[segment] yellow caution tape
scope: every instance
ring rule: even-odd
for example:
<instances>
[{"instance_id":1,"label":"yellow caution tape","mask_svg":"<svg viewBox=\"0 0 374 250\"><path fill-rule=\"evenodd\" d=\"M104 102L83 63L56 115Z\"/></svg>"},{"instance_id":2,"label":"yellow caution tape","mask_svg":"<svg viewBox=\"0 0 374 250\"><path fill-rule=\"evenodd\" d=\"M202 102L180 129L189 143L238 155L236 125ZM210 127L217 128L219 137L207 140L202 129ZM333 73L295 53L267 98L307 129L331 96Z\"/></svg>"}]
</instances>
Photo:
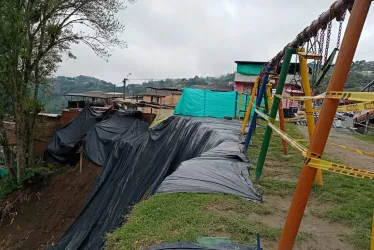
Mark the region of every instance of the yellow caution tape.
<instances>
[{"instance_id":1,"label":"yellow caution tape","mask_svg":"<svg viewBox=\"0 0 374 250\"><path fill-rule=\"evenodd\" d=\"M271 127L273 131L277 132L285 141L293 146L297 149L302 153L304 157L306 157L307 149L302 145L289 136L278 128L273 124L269 122L266 124ZM269 120L269 116L268 116L257 109L255 109L255 112L263 118L268 121Z\"/></svg>"},{"instance_id":2,"label":"yellow caution tape","mask_svg":"<svg viewBox=\"0 0 374 250\"><path fill-rule=\"evenodd\" d=\"M366 155L372 157L374 157L374 153L367 152L362 150L350 147L343 145L337 144L332 142L328 142L329 144L339 147L353 151L360 154Z\"/></svg>"},{"instance_id":3,"label":"yellow caution tape","mask_svg":"<svg viewBox=\"0 0 374 250\"><path fill-rule=\"evenodd\" d=\"M374 99L374 92L348 92L332 91L328 91L330 92L323 93L319 95L315 96L288 96L274 95L280 98L290 100L296 100L300 101L311 100L315 100L327 98L345 100L347 100L365 102L372 102Z\"/></svg>"},{"instance_id":4,"label":"yellow caution tape","mask_svg":"<svg viewBox=\"0 0 374 250\"><path fill-rule=\"evenodd\" d=\"M345 100L358 101L365 102L369 102L374 100L374 92L345 92L333 91L329 91L331 92L326 92L326 98L336 99Z\"/></svg>"},{"instance_id":5,"label":"yellow caution tape","mask_svg":"<svg viewBox=\"0 0 374 250\"><path fill-rule=\"evenodd\" d=\"M374 172L372 172L365 170L349 167L347 166L334 163L319 159L313 158L307 158L305 162L305 165L319 169L341 174L349 176L361 178L374 179Z\"/></svg>"},{"instance_id":6,"label":"yellow caution tape","mask_svg":"<svg viewBox=\"0 0 374 250\"><path fill-rule=\"evenodd\" d=\"M338 106L337 112L358 112L366 110L373 110L374 108L374 101L370 101L372 102L365 102L353 104L348 105ZM314 112L319 112L322 110L318 109L315 109Z\"/></svg>"},{"instance_id":7,"label":"yellow caution tape","mask_svg":"<svg viewBox=\"0 0 374 250\"><path fill-rule=\"evenodd\" d=\"M294 118L289 118L283 119L286 121L293 121L302 119L306 119L306 116L304 115L300 115L302 116L292 117Z\"/></svg>"},{"instance_id":8,"label":"yellow caution tape","mask_svg":"<svg viewBox=\"0 0 374 250\"><path fill-rule=\"evenodd\" d=\"M274 95L278 97L278 98L290 100L304 101L307 100L315 100L324 99L326 95L326 93L321 94L316 96L283 96L278 94Z\"/></svg>"},{"instance_id":9,"label":"yellow caution tape","mask_svg":"<svg viewBox=\"0 0 374 250\"><path fill-rule=\"evenodd\" d=\"M331 145L332 145L342 148L347 149L354 152L361 154L366 155L370 157L374 157L374 153L367 152L362 150L350 147L344 145L338 144L328 141L327 143ZM298 139L295 141L309 142L309 140L303 139Z\"/></svg>"},{"instance_id":10,"label":"yellow caution tape","mask_svg":"<svg viewBox=\"0 0 374 250\"><path fill-rule=\"evenodd\" d=\"M275 125L268 121L267 125L270 127L292 146L296 149L300 151L305 158L306 158L304 164L311 167L327 171L349 176L361 178L374 179L374 173L366 170L358 169L339 164L334 163L320 159L316 158L307 157L308 153L308 149L288 135L275 126ZM269 116L261 112L257 109L254 109L256 113L266 120L269 120Z\"/></svg>"}]
</instances>

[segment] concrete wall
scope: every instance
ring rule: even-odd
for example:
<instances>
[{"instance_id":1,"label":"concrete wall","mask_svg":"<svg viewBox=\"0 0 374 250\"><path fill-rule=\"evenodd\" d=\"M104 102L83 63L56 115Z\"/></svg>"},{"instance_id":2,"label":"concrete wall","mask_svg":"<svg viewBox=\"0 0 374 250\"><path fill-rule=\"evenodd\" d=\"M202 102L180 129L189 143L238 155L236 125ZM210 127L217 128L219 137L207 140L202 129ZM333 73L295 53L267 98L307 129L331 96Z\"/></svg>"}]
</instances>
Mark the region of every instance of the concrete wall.
<instances>
[{"instance_id":1,"label":"concrete wall","mask_svg":"<svg viewBox=\"0 0 374 250\"><path fill-rule=\"evenodd\" d=\"M176 106L181 96L180 94L172 94L170 95L169 95L165 97L161 100L161 104L167 105Z\"/></svg>"}]
</instances>

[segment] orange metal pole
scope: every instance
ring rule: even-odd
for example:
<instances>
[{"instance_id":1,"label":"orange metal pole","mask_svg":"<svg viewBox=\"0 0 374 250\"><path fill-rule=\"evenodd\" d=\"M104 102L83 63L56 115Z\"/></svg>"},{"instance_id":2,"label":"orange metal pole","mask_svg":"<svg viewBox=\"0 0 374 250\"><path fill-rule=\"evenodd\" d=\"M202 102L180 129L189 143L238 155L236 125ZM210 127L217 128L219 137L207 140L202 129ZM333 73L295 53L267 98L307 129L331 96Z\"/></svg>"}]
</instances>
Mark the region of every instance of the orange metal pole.
<instances>
[{"instance_id":1,"label":"orange metal pole","mask_svg":"<svg viewBox=\"0 0 374 250\"><path fill-rule=\"evenodd\" d=\"M280 127L281 131L286 132L285 130L285 126L284 115L282 104L282 99L279 104L278 113L279 117ZM282 146L284 155L288 155L288 152L287 143L283 138L282 141ZM275 84L277 87L278 82L278 78L276 78L275 80Z\"/></svg>"},{"instance_id":2,"label":"orange metal pole","mask_svg":"<svg viewBox=\"0 0 374 250\"><path fill-rule=\"evenodd\" d=\"M356 49L370 6L372 0L356 0L353 6L339 54L336 63L327 91L343 91L344 87ZM294 244L307 203L315 177L317 169L309 167L304 164L299 179L283 230L277 250L291 250ZM339 100L325 98L323 105L311 142L309 155L320 158L324 150L339 102Z\"/></svg>"},{"instance_id":3,"label":"orange metal pole","mask_svg":"<svg viewBox=\"0 0 374 250\"><path fill-rule=\"evenodd\" d=\"M279 105L279 110L278 110L280 125L280 129L284 132L286 132L285 129L284 114L282 104L282 100ZM288 153L287 142L283 139L282 138L282 143L283 151L284 155L288 155Z\"/></svg>"}]
</instances>

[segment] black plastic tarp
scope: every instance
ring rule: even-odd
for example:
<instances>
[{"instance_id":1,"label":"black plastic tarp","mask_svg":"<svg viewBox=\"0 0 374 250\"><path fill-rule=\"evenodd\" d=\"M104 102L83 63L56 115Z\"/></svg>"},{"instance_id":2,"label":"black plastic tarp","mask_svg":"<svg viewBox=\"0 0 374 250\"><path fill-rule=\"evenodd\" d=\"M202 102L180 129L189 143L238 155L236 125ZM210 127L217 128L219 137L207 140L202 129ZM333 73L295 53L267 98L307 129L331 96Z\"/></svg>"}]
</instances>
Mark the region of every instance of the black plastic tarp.
<instances>
[{"instance_id":1,"label":"black plastic tarp","mask_svg":"<svg viewBox=\"0 0 374 250\"><path fill-rule=\"evenodd\" d=\"M240 244L236 244L234 243L228 244L224 243L213 246L208 246L195 243L179 242L175 243L170 243L153 246L149 248L143 249L146 250L258 250L258 248L256 247L252 247Z\"/></svg>"},{"instance_id":2,"label":"black plastic tarp","mask_svg":"<svg viewBox=\"0 0 374 250\"><path fill-rule=\"evenodd\" d=\"M57 165L70 165L74 166L78 162L79 158L79 153L77 152L79 148L79 142L88 131L92 129L95 124L103 120L106 116L107 112L100 113L95 111L90 105L85 105L85 106L72 122L60 129L56 130L55 134L53 135L52 140L48 146L44 154L44 160L49 163Z\"/></svg>"},{"instance_id":3,"label":"black plastic tarp","mask_svg":"<svg viewBox=\"0 0 374 250\"><path fill-rule=\"evenodd\" d=\"M174 173L168 176L162 183L157 192L162 193L190 192L195 193L221 193L237 195L246 198L250 200L261 201L262 195L258 193L249 179L248 167L249 163L243 160L245 155L241 155L238 143L229 141L222 143L217 147L204 153L199 157L183 162Z\"/></svg>"},{"instance_id":4,"label":"black plastic tarp","mask_svg":"<svg viewBox=\"0 0 374 250\"><path fill-rule=\"evenodd\" d=\"M239 143L240 122L215 119L204 119L172 116L157 126L136 137L122 136L115 144L111 154L108 158L95 186L91 192L84 208L80 215L52 249L87 249L94 250L103 248L105 235L124 222L124 217L131 210L131 206L155 192L165 177L172 173L183 162L201 156L204 152L207 157L229 155L235 156L240 154L232 152L224 154L224 147L219 147L222 143L229 142Z\"/></svg>"},{"instance_id":5,"label":"black plastic tarp","mask_svg":"<svg viewBox=\"0 0 374 250\"><path fill-rule=\"evenodd\" d=\"M131 140L131 138L137 137L145 132L148 128L149 124L139 119L142 113L139 111L134 111L118 110L112 117L108 119L94 125L92 129L88 132L84 139L84 148L85 154L91 161L103 167L107 158L111 153L116 142L122 137Z\"/></svg>"}]
</instances>

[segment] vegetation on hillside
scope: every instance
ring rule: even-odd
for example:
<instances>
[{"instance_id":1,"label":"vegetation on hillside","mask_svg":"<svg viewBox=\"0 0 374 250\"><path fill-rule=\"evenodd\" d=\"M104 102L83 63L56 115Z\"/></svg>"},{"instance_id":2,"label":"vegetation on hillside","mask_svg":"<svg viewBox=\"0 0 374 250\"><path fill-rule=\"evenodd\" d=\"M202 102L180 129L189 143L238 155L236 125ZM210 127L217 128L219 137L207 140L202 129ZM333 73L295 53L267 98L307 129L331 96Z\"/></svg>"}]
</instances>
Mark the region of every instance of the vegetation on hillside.
<instances>
[{"instance_id":1,"label":"vegetation on hillside","mask_svg":"<svg viewBox=\"0 0 374 250\"><path fill-rule=\"evenodd\" d=\"M76 58L71 50L71 44L83 43L89 47L99 56L106 58L110 55L108 50L112 47L122 47L126 44L117 37L125 28L116 17L117 12L123 9L124 0L73 0L57 1L35 0L2 0L0 6L0 95L2 99L0 106L0 143L3 148L6 168L10 170L12 177L17 180L18 185L22 184L23 176L26 172L26 169L34 166L33 148L34 144L36 116L42 110L51 86L51 78L58 68L64 54L72 58ZM10 147L8 140L6 129L3 122L7 115L11 115L14 119L15 123L16 147ZM16 158L18 167L14 170L12 166Z\"/></svg>"},{"instance_id":2,"label":"vegetation on hillside","mask_svg":"<svg viewBox=\"0 0 374 250\"><path fill-rule=\"evenodd\" d=\"M123 86L116 86L112 83L100 80L96 78L87 76L69 77L60 76L54 79L54 90L51 97L46 102L46 111L51 112L59 113L64 106L65 108L67 100L62 95L70 92L83 92L99 90L99 91L123 93ZM168 78L164 80L160 80L156 81L152 80L144 82L141 84L133 84L131 83L126 85L126 92L130 95L137 95L145 93L145 87L162 87L181 88L190 87L194 85L228 85L234 81L234 72L216 77L201 77L197 76L189 78L178 78L174 79ZM354 91L359 91L368 83L374 79L374 61L356 61L352 66L345 88ZM329 78L328 74L323 81L324 84L318 89L321 92L325 92ZM373 74L368 73L363 71L373 71ZM329 73L330 75L332 72L332 68Z\"/></svg>"},{"instance_id":3,"label":"vegetation on hillside","mask_svg":"<svg viewBox=\"0 0 374 250\"><path fill-rule=\"evenodd\" d=\"M54 90L50 98L43 100L46 104L45 108L47 112L55 113L59 113L62 108L66 107L67 100L62 96L67 93L78 93L92 91L98 91L122 93L123 91L123 86L117 86L111 83L93 77L85 76L69 77L59 76L54 79ZM228 85L229 83L234 81L234 74L233 73L215 77L200 77L196 76L192 78L184 79L168 79L157 81L147 81L141 84L126 84L126 92L129 95L137 95L145 93L145 87L163 87L180 88L189 87L193 85Z\"/></svg>"}]
</instances>

